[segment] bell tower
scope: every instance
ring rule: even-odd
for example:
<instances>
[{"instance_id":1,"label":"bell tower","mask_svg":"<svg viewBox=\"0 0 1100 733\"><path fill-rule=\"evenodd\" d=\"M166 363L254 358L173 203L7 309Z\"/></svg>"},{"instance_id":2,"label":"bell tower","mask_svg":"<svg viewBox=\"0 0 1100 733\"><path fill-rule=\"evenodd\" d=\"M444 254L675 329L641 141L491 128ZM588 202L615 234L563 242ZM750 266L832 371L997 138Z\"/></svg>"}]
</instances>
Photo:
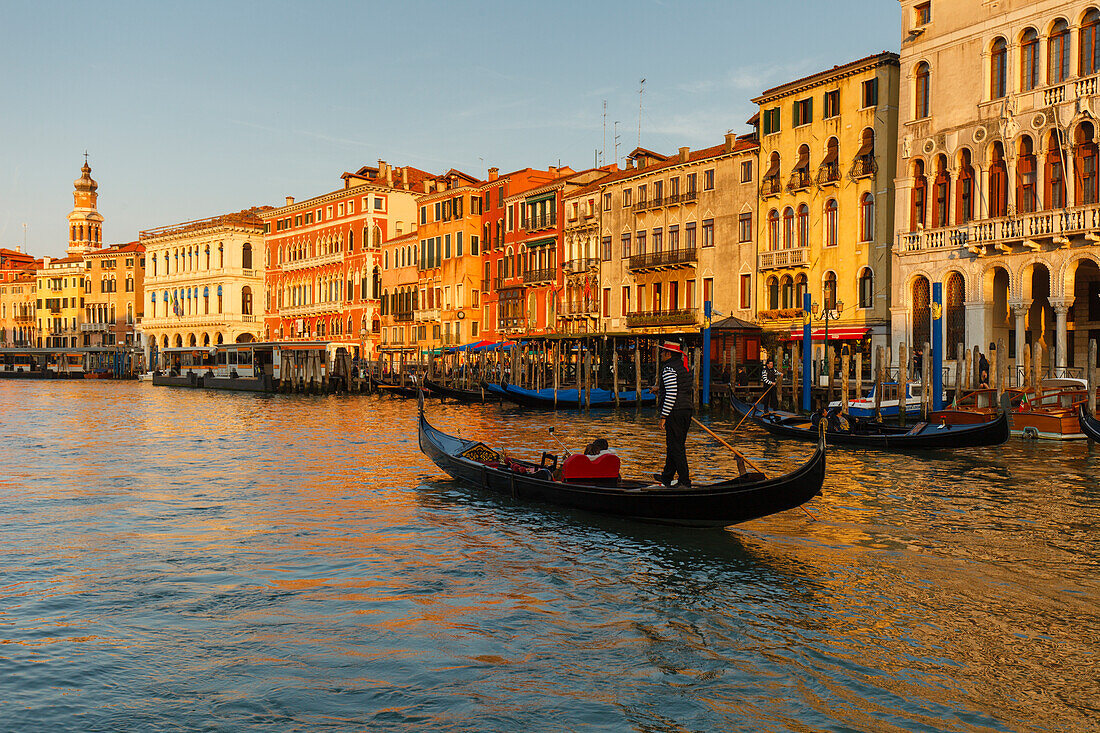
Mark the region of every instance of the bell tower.
<instances>
[{"instance_id":1,"label":"bell tower","mask_svg":"<svg viewBox=\"0 0 1100 733\"><path fill-rule=\"evenodd\" d=\"M69 227L69 244L67 250L69 256L81 255L102 247L102 229L103 217L97 210L97 192L98 184L91 177L91 171L85 152L85 162L81 169L82 176L74 182L74 208L68 217Z\"/></svg>"}]
</instances>

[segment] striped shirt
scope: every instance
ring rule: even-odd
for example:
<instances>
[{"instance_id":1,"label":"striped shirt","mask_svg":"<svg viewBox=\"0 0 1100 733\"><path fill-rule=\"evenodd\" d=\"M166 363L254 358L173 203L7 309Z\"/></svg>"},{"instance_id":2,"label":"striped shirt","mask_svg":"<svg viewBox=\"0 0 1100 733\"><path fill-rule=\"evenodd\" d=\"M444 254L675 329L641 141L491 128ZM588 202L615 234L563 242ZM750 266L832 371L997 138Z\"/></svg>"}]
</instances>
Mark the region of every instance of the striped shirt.
<instances>
[{"instance_id":1,"label":"striped shirt","mask_svg":"<svg viewBox=\"0 0 1100 733\"><path fill-rule=\"evenodd\" d=\"M662 401L660 417L665 418L669 416L676 402L678 390L678 380L676 371L672 366L666 365L662 369L661 375Z\"/></svg>"}]
</instances>

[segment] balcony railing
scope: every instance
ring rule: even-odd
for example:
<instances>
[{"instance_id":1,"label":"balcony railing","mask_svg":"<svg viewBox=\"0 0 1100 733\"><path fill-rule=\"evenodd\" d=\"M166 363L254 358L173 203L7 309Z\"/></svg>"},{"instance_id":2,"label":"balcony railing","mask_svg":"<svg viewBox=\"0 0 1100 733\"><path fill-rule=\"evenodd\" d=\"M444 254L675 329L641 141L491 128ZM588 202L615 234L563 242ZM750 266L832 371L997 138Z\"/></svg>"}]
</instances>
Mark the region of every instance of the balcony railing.
<instances>
[{"instance_id":1,"label":"balcony railing","mask_svg":"<svg viewBox=\"0 0 1100 733\"><path fill-rule=\"evenodd\" d=\"M598 267L600 260L597 258L582 258L569 261L563 264L563 269L568 273L578 273L587 271Z\"/></svg>"},{"instance_id":2,"label":"balcony railing","mask_svg":"<svg viewBox=\"0 0 1100 733\"><path fill-rule=\"evenodd\" d=\"M440 321L440 309L436 308L427 308L425 309L418 309L413 312L415 321Z\"/></svg>"},{"instance_id":3,"label":"balcony railing","mask_svg":"<svg viewBox=\"0 0 1100 733\"><path fill-rule=\"evenodd\" d=\"M797 248L763 252L758 254L758 270L764 270L803 266L810 262L809 248Z\"/></svg>"},{"instance_id":4,"label":"balcony railing","mask_svg":"<svg viewBox=\"0 0 1100 733\"><path fill-rule=\"evenodd\" d=\"M966 247L976 254L982 254L987 245L1019 245L1035 247L1038 240L1096 232L1100 227L1100 204L1087 204L1079 207L1018 214L1014 216L972 221L966 224L899 234L897 238L897 250L899 254Z\"/></svg>"},{"instance_id":5,"label":"balcony railing","mask_svg":"<svg viewBox=\"0 0 1100 733\"><path fill-rule=\"evenodd\" d=\"M489 292L490 288L491 280L489 279L483 279L481 283L481 288L482 292Z\"/></svg>"},{"instance_id":6,"label":"balcony railing","mask_svg":"<svg viewBox=\"0 0 1100 733\"><path fill-rule=\"evenodd\" d=\"M100 332L98 331L107 332L110 328L111 324L105 323L83 323L79 325L82 332Z\"/></svg>"},{"instance_id":7,"label":"balcony railing","mask_svg":"<svg viewBox=\"0 0 1100 733\"><path fill-rule=\"evenodd\" d=\"M694 325L697 320L698 308L649 311L643 311L631 313L626 316L626 323L629 328Z\"/></svg>"},{"instance_id":8,"label":"balcony railing","mask_svg":"<svg viewBox=\"0 0 1100 733\"><path fill-rule=\"evenodd\" d=\"M567 302L564 307L562 315L566 317L598 317L598 303L595 298L590 298L585 301L579 303Z\"/></svg>"},{"instance_id":9,"label":"balcony railing","mask_svg":"<svg viewBox=\"0 0 1100 733\"><path fill-rule=\"evenodd\" d=\"M552 268L543 268L545 269L526 270L523 274L523 280L525 284L539 283L553 281L557 272Z\"/></svg>"},{"instance_id":10,"label":"balcony railing","mask_svg":"<svg viewBox=\"0 0 1100 733\"><path fill-rule=\"evenodd\" d=\"M499 318L498 327L503 330L506 329L512 330L517 329L525 329L527 324L526 317L521 315L522 316L512 316Z\"/></svg>"},{"instance_id":11,"label":"balcony railing","mask_svg":"<svg viewBox=\"0 0 1100 733\"><path fill-rule=\"evenodd\" d=\"M873 153L856 157L850 174L855 178L868 177L874 175L877 171L877 162Z\"/></svg>"},{"instance_id":12,"label":"balcony railing","mask_svg":"<svg viewBox=\"0 0 1100 733\"><path fill-rule=\"evenodd\" d=\"M638 201L632 206L635 211L643 211L649 208L649 202L643 199Z\"/></svg>"},{"instance_id":13,"label":"balcony railing","mask_svg":"<svg viewBox=\"0 0 1100 733\"><path fill-rule=\"evenodd\" d=\"M681 195L681 203L688 203L695 202L697 199L698 192L695 190L689 190L682 194Z\"/></svg>"},{"instance_id":14,"label":"balcony railing","mask_svg":"<svg viewBox=\"0 0 1100 733\"><path fill-rule=\"evenodd\" d=\"M493 290L500 291L504 286L505 278L501 277L497 277L492 280L493 286Z\"/></svg>"},{"instance_id":15,"label":"balcony railing","mask_svg":"<svg viewBox=\"0 0 1100 733\"><path fill-rule=\"evenodd\" d=\"M817 181L819 185L838 182L840 178L840 172L839 163L835 161L821 165L818 170Z\"/></svg>"},{"instance_id":16,"label":"balcony railing","mask_svg":"<svg viewBox=\"0 0 1100 733\"><path fill-rule=\"evenodd\" d=\"M536 231L542 229L552 228L556 226L558 221L556 212L552 213L529 217L521 223L523 228L529 231Z\"/></svg>"},{"instance_id":17,"label":"balcony railing","mask_svg":"<svg viewBox=\"0 0 1100 733\"><path fill-rule=\"evenodd\" d=\"M760 189L761 196L778 195L782 189L778 174L762 179Z\"/></svg>"},{"instance_id":18,"label":"balcony railing","mask_svg":"<svg viewBox=\"0 0 1100 733\"><path fill-rule=\"evenodd\" d=\"M683 248L635 255L630 257L629 268L632 270L673 267L688 265L693 265L697 260L697 253L695 248Z\"/></svg>"},{"instance_id":19,"label":"balcony railing","mask_svg":"<svg viewBox=\"0 0 1100 733\"><path fill-rule=\"evenodd\" d=\"M808 189L812 181L808 167L793 170L786 189L790 191L795 191Z\"/></svg>"},{"instance_id":20,"label":"balcony railing","mask_svg":"<svg viewBox=\"0 0 1100 733\"><path fill-rule=\"evenodd\" d=\"M414 318L414 311L411 310L407 311L398 311L393 313L392 315L394 322L411 322Z\"/></svg>"}]
</instances>

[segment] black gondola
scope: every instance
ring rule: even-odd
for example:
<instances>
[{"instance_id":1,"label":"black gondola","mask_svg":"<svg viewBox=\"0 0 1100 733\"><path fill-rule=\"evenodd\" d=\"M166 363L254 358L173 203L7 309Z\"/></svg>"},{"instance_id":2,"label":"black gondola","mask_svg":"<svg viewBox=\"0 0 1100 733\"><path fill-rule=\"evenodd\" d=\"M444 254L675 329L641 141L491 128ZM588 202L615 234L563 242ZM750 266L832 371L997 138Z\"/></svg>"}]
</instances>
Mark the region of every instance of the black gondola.
<instances>
[{"instance_id":1,"label":"black gondola","mask_svg":"<svg viewBox=\"0 0 1100 733\"><path fill-rule=\"evenodd\" d=\"M635 390L620 391L618 404L615 400L614 394L608 390L593 388L588 390L587 401L584 391L573 388L530 390L506 383L496 384L489 382L482 382L486 392L496 398L501 398L524 407L553 410L577 410L587 408L602 408L631 407L652 405L656 403L656 395L644 389L639 402Z\"/></svg>"},{"instance_id":2,"label":"black gondola","mask_svg":"<svg viewBox=\"0 0 1100 733\"><path fill-rule=\"evenodd\" d=\"M424 378L423 383L425 388L430 393L441 398L447 398L469 403L474 402L483 402L497 399L487 391L481 388L475 389L466 389L447 386L430 379Z\"/></svg>"},{"instance_id":3,"label":"black gondola","mask_svg":"<svg viewBox=\"0 0 1100 733\"><path fill-rule=\"evenodd\" d=\"M368 375L368 379L370 384L370 390L380 394L388 394L394 396L406 398L416 398L419 394L420 390L416 383L415 379L412 379L405 384L381 380Z\"/></svg>"},{"instance_id":4,"label":"black gondola","mask_svg":"<svg viewBox=\"0 0 1100 733\"><path fill-rule=\"evenodd\" d=\"M1100 421L1094 416L1089 414L1086 404L1081 404L1079 408L1079 420L1082 431L1089 438L1096 442L1100 443Z\"/></svg>"},{"instance_id":5,"label":"black gondola","mask_svg":"<svg viewBox=\"0 0 1100 733\"><path fill-rule=\"evenodd\" d=\"M544 452L544 463L551 460L554 466L510 459L480 442L453 437L434 428L426 420L421 398L418 420L419 448L439 467L457 481L520 499L541 501L561 506L663 524L700 527L723 527L759 518L798 507L820 493L825 474L825 444L820 442L811 458L794 472L770 479L759 473L750 473L731 480L684 489L668 488L646 482L618 478L597 484L570 482L554 479L557 457Z\"/></svg>"},{"instance_id":6,"label":"black gondola","mask_svg":"<svg viewBox=\"0 0 1100 733\"><path fill-rule=\"evenodd\" d=\"M819 431L818 420L825 422L825 441L831 445L862 447L892 450L916 450L979 447L1003 444L1010 437L1009 415L1004 411L995 419L980 424L954 425L920 422L910 427L895 426L869 420L851 417L844 418L838 415L839 407L823 415L819 414L806 417L783 411L767 411L731 396L731 406L742 415L747 415L755 424L776 436L816 440Z\"/></svg>"}]
</instances>

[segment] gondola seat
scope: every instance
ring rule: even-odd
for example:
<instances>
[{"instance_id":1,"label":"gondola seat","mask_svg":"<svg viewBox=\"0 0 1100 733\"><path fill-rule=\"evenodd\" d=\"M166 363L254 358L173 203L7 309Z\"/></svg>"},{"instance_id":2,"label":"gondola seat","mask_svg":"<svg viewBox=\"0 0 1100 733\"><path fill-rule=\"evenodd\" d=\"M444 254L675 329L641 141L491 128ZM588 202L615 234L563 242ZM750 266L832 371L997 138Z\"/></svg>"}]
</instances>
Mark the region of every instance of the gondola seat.
<instances>
[{"instance_id":1,"label":"gondola seat","mask_svg":"<svg viewBox=\"0 0 1100 733\"><path fill-rule=\"evenodd\" d=\"M567 483L580 483L600 485L617 483L620 477L621 462L619 457L611 451L605 451L597 455L591 456L580 454L574 454L567 457L562 465L562 480Z\"/></svg>"}]
</instances>

